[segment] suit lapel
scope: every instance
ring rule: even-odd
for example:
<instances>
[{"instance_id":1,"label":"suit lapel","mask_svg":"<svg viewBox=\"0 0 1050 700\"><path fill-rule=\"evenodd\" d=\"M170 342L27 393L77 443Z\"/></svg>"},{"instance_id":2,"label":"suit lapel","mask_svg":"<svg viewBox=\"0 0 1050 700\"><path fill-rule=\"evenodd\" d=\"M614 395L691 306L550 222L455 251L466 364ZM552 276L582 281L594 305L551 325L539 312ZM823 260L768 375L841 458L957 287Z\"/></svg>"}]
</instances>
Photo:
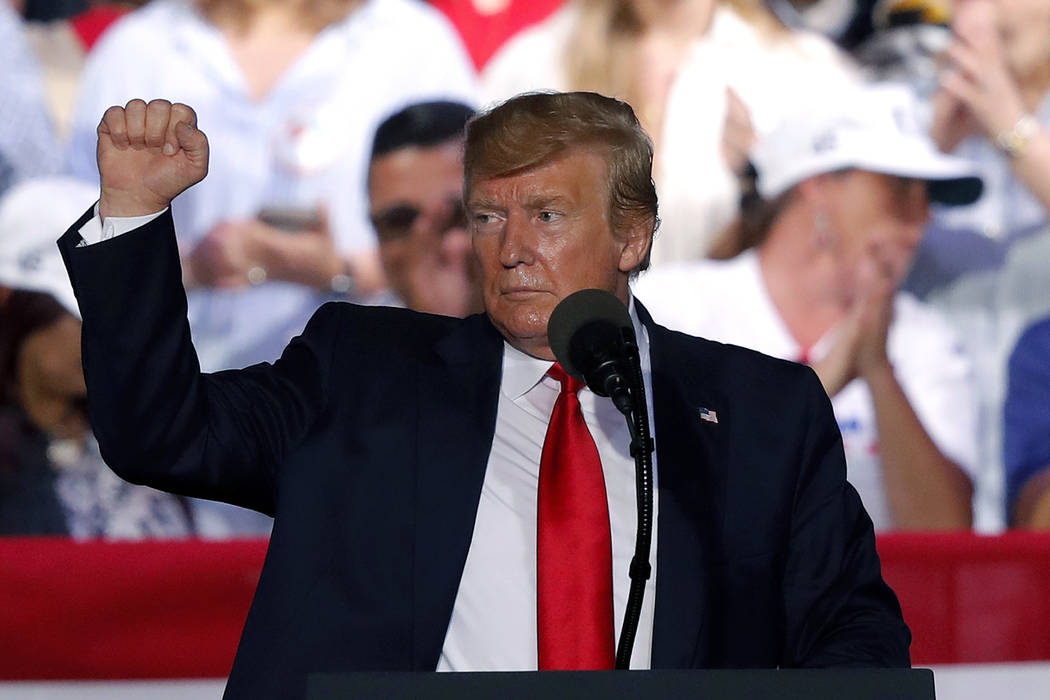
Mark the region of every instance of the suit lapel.
<instances>
[{"instance_id":1,"label":"suit lapel","mask_svg":"<svg viewBox=\"0 0 1050 700\"><path fill-rule=\"evenodd\" d=\"M691 668L699 666L706 654L700 643L708 593L705 574L711 562L725 560L722 543L725 524L729 428L733 419L728 400L715 388L716 382L702 380L709 374L710 356L706 344L656 325L639 303L639 315L649 332L659 495L656 596L652 661L652 668ZM700 415L704 408L709 412L704 420Z\"/></svg>"},{"instance_id":2,"label":"suit lapel","mask_svg":"<svg viewBox=\"0 0 1050 700\"><path fill-rule=\"evenodd\" d=\"M419 400L417 477L414 494L416 515L414 546L413 650L412 667L416 670L434 670L438 661L470 544L495 426L504 342L485 316L471 316L436 344L433 365L420 365L418 378Z\"/></svg>"}]
</instances>

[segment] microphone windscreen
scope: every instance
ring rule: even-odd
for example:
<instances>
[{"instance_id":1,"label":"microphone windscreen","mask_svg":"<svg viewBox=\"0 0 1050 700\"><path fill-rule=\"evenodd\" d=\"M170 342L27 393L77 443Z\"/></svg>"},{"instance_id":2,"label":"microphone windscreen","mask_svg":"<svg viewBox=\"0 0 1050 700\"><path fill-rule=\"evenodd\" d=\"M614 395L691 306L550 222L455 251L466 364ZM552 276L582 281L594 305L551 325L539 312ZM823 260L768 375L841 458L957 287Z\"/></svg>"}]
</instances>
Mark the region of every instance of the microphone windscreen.
<instances>
[{"instance_id":1,"label":"microphone windscreen","mask_svg":"<svg viewBox=\"0 0 1050 700\"><path fill-rule=\"evenodd\" d=\"M633 336L633 326L626 307L616 296L607 291L596 289L584 289L576 292L564 298L554 309L548 323L548 341L551 349L561 365L569 374L582 379L582 372L573 361L571 349L574 337L581 328L587 327L594 328L607 326L613 338L618 336L621 329L627 329Z\"/></svg>"}]
</instances>

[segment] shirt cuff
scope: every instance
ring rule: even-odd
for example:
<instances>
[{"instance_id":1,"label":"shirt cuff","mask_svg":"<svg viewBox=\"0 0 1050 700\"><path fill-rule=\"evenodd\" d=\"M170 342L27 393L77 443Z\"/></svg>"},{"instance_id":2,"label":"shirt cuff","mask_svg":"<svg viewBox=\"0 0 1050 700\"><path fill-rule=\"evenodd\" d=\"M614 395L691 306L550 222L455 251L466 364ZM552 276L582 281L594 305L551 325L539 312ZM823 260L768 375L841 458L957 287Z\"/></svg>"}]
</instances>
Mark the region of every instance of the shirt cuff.
<instances>
[{"instance_id":1,"label":"shirt cuff","mask_svg":"<svg viewBox=\"0 0 1050 700\"><path fill-rule=\"evenodd\" d=\"M155 213L141 216L125 217L109 217L103 220L99 213L99 204L97 201L93 209L93 218L84 224L78 231L82 241L79 245L91 245L123 234L145 225L167 211L167 207Z\"/></svg>"}]
</instances>

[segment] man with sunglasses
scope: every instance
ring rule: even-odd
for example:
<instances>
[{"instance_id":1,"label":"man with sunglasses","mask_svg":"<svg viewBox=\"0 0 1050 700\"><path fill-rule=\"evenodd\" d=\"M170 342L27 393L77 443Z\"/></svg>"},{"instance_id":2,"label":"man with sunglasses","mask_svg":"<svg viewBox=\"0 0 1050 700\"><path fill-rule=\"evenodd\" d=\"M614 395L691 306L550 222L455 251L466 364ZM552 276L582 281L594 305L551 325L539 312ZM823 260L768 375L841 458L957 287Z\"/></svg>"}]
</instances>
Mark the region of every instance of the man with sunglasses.
<instances>
[{"instance_id":1,"label":"man with sunglasses","mask_svg":"<svg viewBox=\"0 0 1050 700\"><path fill-rule=\"evenodd\" d=\"M474 278L470 240L462 199L463 168L462 161L463 131L474 110L461 103L438 101L413 104L388 117L377 129L373 144L368 181L370 216L379 244L380 259L390 287L390 297L378 301L420 311L462 317L482 309Z\"/></svg>"}]
</instances>

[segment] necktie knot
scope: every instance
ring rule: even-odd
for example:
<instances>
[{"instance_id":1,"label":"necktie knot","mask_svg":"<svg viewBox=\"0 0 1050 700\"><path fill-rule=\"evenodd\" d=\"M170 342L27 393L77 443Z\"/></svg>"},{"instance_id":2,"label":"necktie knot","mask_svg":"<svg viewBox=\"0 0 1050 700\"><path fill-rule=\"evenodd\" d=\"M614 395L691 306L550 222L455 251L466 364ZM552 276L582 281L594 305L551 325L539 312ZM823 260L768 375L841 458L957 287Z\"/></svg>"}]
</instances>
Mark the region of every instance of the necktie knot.
<instances>
[{"instance_id":1,"label":"necktie knot","mask_svg":"<svg viewBox=\"0 0 1050 700\"><path fill-rule=\"evenodd\" d=\"M569 375L559 362L555 362L547 372L548 375L560 383L562 392L567 392L577 394L585 386L585 383Z\"/></svg>"}]
</instances>

